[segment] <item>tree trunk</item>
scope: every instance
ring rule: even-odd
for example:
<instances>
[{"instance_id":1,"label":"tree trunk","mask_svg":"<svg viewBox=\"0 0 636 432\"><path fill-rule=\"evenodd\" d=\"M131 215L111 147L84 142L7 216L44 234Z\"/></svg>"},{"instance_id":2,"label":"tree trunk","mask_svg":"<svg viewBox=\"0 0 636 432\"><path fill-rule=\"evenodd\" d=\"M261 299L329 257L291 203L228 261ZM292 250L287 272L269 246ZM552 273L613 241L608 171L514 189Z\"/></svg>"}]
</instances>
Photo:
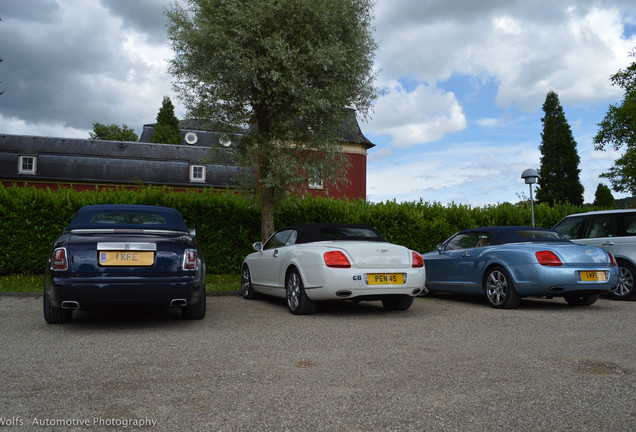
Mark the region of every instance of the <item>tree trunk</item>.
<instances>
[{"instance_id":1,"label":"tree trunk","mask_svg":"<svg viewBox=\"0 0 636 432\"><path fill-rule=\"evenodd\" d=\"M264 243L269 237L269 236L275 232L274 213L274 189L265 187L261 191L261 241Z\"/></svg>"}]
</instances>

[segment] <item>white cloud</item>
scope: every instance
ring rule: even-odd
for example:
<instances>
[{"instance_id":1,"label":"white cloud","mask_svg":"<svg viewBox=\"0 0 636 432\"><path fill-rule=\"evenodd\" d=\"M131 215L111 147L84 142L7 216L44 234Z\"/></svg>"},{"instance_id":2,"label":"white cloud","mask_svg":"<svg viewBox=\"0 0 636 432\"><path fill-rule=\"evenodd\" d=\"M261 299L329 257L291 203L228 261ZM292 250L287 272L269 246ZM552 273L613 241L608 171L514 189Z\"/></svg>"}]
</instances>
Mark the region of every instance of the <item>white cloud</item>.
<instances>
[{"instance_id":1,"label":"white cloud","mask_svg":"<svg viewBox=\"0 0 636 432\"><path fill-rule=\"evenodd\" d=\"M437 141L449 133L462 131L466 126L466 119L461 108L452 92L445 92L420 83L414 90L409 92L398 82L393 81L390 86L388 94L380 98L375 105L373 119L369 123L369 129L376 134L389 134L393 136L392 146L400 148Z\"/></svg>"}]
</instances>

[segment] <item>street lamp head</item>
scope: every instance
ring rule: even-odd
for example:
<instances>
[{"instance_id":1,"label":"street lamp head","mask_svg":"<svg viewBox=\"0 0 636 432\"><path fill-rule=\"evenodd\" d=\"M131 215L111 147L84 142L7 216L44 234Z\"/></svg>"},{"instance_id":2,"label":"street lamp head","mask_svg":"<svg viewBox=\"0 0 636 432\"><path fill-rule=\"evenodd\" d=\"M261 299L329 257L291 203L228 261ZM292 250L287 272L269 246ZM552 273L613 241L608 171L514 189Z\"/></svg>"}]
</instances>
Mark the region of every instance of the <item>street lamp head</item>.
<instances>
[{"instance_id":1,"label":"street lamp head","mask_svg":"<svg viewBox=\"0 0 636 432\"><path fill-rule=\"evenodd\" d=\"M524 179L526 184L532 184L536 183L539 176L537 170L533 169L527 169L522 172L521 177L522 178Z\"/></svg>"}]
</instances>

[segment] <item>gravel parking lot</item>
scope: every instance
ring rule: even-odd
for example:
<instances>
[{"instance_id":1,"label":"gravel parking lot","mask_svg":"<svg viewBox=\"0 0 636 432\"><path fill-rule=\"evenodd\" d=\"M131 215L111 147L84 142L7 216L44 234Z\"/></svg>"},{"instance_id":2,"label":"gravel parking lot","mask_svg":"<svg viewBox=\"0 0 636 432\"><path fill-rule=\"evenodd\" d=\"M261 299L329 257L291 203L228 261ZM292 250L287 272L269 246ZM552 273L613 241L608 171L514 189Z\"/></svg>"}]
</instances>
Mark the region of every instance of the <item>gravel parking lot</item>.
<instances>
[{"instance_id":1,"label":"gravel parking lot","mask_svg":"<svg viewBox=\"0 0 636 432\"><path fill-rule=\"evenodd\" d=\"M634 431L636 423L636 303L601 300L587 309L569 306L562 300L524 300L516 310L493 310L477 298L442 296L418 299L407 312L386 312L379 302L323 304L313 316L292 316L279 300L247 301L238 296L208 296L208 316L202 321L181 321L176 311L136 313L78 312L70 325L47 325L42 316L41 297L0 296L1 352L0 431L47 430L280 431Z\"/></svg>"}]
</instances>

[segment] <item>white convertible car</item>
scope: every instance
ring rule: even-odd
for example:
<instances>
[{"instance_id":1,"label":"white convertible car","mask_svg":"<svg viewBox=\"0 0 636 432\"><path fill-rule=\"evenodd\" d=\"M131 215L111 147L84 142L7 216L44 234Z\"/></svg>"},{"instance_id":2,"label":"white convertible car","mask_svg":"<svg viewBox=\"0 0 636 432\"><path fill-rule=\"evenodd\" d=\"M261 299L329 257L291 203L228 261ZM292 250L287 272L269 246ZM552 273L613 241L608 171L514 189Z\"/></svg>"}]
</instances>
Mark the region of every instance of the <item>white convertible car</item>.
<instances>
[{"instance_id":1,"label":"white convertible car","mask_svg":"<svg viewBox=\"0 0 636 432\"><path fill-rule=\"evenodd\" d=\"M388 243L378 231L367 226L350 224L324 224L320 223L289 226L276 232L263 245L260 241L254 244L255 252L248 255L242 265L242 296L247 299L257 298L261 294L285 298L292 314L309 314L315 311L317 302L336 300L380 300L387 310L406 310L413 304L413 297L422 292L425 282L425 269L423 260L420 254L405 247Z\"/></svg>"}]
</instances>

